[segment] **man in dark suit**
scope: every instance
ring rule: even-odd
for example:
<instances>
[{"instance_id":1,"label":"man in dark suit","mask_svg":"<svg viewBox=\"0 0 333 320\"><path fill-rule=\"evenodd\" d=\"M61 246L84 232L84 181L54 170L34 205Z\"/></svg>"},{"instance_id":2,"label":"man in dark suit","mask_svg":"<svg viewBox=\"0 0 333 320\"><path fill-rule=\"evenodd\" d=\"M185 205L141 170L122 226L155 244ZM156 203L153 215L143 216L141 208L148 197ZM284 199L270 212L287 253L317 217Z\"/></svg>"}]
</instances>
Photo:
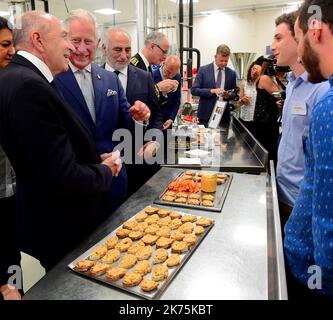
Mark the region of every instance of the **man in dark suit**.
<instances>
[{"instance_id":1,"label":"man in dark suit","mask_svg":"<svg viewBox=\"0 0 333 320\"><path fill-rule=\"evenodd\" d=\"M170 80L175 82L175 87L178 89L163 93L166 98L165 102L162 104L163 118L163 125L165 130L171 127L179 109L180 104L181 100L181 76L179 70L181 62L178 56L172 55L168 56L159 69L154 70L152 74L156 84L166 79L170 79Z\"/></svg>"},{"instance_id":2,"label":"man in dark suit","mask_svg":"<svg viewBox=\"0 0 333 320\"><path fill-rule=\"evenodd\" d=\"M236 89L236 73L227 66L231 52L228 46L222 44L217 48L214 62L199 68L194 84L191 90L192 95L200 97L198 111L198 116L200 123L207 125L213 110L216 102L219 98L223 98L224 101L230 101L234 99L237 93L228 91ZM221 121L223 123L229 123L230 117L230 111L228 103L227 105Z\"/></svg>"},{"instance_id":3,"label":"man in dark suit","mask_svg":"<svg viewBox=\"0 0 333 320\"><path fill-rule=\"evenodd\" d=\"M90 13L82 9L77 9L70 12L68 17L65 22L68 28L69 38L75 48L70 57L70 67L67 72L58 75L55 82L58 89L89 130L96 142L97 146L101 153L110 152L114 149L119 142L112 139L112 135L116 129L121 128L134 129L134 124L132 117L136 120L143 120L150 112L147 106L140 101L135 101L131 110L136 112L131 114L130 107L122 86L117 76L113 73L107 71L92 62L94 58L99 41L97 34L96 24L94 16ZM127 175L124 165L122 170L117 178L115 178L109 192L109 197L111 209L114 210L126 199L128 186ZM86 88L88 81L88 93Z\"/></svg>"},{"instance_id":4,"label":"man in dark suit","mask_svg":"<svg viewBox=\"0 0 333 320\"><path fill-rule=\"evenodd\" d=\"M131 58L130 63L134 66L143 70L153 73L152 66L154 65L158 65L165 61L168 53L169 47L169 41L167 36L160 32L154 31L147 35L145 42L145 47L141 51L137 53ZM166 100L162 93L176 90L177 88L173 82L168 79L166 79L156 84L156 88L158 100L161 106Z\"/></svg>"},{"instance_id":5,"label":"man in dark suit","mask_svg":"<svg viewBox=\"0 0 333 320\"><path fill-rule=\"evenodd\" d=\"M22 28L14 30L14 42L18 51L10 63L0 74L0 87L7 90L0 90L0 142L15 170L17 181L17 221L18 249L36 257L47 270L53 266L77 244L81 241L109 215L104 206L104 196L112 181L112 176L117 175L121 168L119 154L105 154L101 156L90 133L71 109L50 84L56 74L67 70L69 53L73 48L67 39L67 33L59 20L55 17L45 13L33 11L25 14L21 17Z\"/></svg>"},{"instance_id":6,"label":"man in dark suit","mask_svg":"<svg viewBox=\"0 0 333 320\"><path fill-rule=\"evenodd\" d=\"M115 27L107 29L102 46L106 60L105 69L117 74L122 85L126 93L127 99L131 103L139 99L147 104L151 111L151 118L153 118L153 122L150 121L148 128L163 130L163 115L157 99L154 83L150 73L130 65L131 53L131 37L124 29ZM128 171L129 179L129 194L134 193L140 186L146 182L151 175L156 172L152 169L157 166L138 165L138 153L146 158L155 155L160 144L154 141L150 141L145 144L143 149L139 150L135 149L134 154L135 158L132 159L131 163L126 163L126 167ZM162 133L157 141L162 140Z\"/></svg>"}]
</instances>

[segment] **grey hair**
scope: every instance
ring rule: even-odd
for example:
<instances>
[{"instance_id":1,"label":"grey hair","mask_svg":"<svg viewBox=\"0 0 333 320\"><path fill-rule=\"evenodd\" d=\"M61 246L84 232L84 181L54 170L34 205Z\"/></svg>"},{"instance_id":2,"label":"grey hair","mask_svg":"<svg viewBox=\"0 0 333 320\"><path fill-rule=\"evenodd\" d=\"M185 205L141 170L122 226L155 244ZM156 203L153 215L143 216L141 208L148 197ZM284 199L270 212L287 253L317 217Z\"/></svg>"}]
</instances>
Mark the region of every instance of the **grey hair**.
<instances>
[{"instance_id":1,"label":"grey hair","mask_svg":"<svg viewBox=\"0 0 333 320\"><path fill-rule=\"evenodd\" d=\"M70 22L75 21L73 20L83 19L93 24L95 28L95 38L97 39L99 38L98 27L97 21L94 15L90 12L81 8L77 8L79 9L71 10L69 13L66 19L65 18L64 24L67 30L69 30L68 29Z\"/></svg>"},{"instance_id":2,"label":"grey hair","mask_svg":"<svg viewBox=\"0 0 333 320\"><path fill-rule=\"evenodd\" d=\"M49 20L54 19L58 19L57 18L49 14L42 11L31 11L22 15L21 20L21 29L14 28L13 33L14 45L19 49L23 47L30 47L30 35L33 30L43 33L45 33L49 31L51 27L50 26Z\"/></svg>"},{"instance_id":3,"label":"grey hair","mask_svg":"<svg viewBox=\"0 0 333 320\"><path fill-rule=\"evenodd\" d=\"M130 42L131 42L131 37L129 33L124 29L120 27L108 27L103 33L103 42L108 50L109 48L109 41L108 41L110 34L115 33L122 33L126 34L129 38Z\"/></svg>"},{"instance_id":4,"label":"grey hair","mask_svg":"<svg viewBox=\"0 0 333 320\"><path fill-rule=\"evenodd\" d=\"M157 31L153 31L146 36L145 41L145 46L146 46L151 43L156 43L154 44L160 45L163 39L167 36L162 33Z\"/></svg>"}]
</instances>

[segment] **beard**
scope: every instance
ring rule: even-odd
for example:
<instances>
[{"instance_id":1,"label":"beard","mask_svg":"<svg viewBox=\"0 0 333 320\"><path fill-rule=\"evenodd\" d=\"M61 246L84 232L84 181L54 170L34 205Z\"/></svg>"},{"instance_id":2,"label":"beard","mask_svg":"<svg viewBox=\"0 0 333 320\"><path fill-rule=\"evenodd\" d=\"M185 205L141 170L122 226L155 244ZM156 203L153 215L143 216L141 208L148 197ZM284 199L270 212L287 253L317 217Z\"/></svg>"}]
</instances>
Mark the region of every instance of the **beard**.
<instances>
[{"instance_id":1,"label":"beard","mask_svg":"<svg viewBox=\"0 0 333 320\"><path fill-rule=\"evenodd\" d=\"M319 56L318 55L312 48L307 37L305 37L304 40L304 53L302 57L302 63L307 71L308 73L308 80L312 83L319 83L324 81L327 80L322 74L322 73L319 66L320 64Z\"/></svg>"}]
</instances>

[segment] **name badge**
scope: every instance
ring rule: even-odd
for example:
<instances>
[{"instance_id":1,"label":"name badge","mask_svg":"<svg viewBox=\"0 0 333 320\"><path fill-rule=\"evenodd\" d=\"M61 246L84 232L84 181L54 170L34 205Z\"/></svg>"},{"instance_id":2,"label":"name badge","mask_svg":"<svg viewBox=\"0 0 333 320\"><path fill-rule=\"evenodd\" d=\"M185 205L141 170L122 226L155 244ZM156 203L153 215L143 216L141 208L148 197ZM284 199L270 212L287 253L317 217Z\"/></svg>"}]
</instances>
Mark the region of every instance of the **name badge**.
<instances>
[{"instance_id":1,"label":"name badge","mask_svg":"<svg viewBox=\"0 0 333 320\"><path fill-rule=\"evenodd\" d=\"M307 114L307 110L306 103L304 102L294 102L292 106L292 114L295 115L299 115L306 116Z\"/></svg>"}]
</instances>

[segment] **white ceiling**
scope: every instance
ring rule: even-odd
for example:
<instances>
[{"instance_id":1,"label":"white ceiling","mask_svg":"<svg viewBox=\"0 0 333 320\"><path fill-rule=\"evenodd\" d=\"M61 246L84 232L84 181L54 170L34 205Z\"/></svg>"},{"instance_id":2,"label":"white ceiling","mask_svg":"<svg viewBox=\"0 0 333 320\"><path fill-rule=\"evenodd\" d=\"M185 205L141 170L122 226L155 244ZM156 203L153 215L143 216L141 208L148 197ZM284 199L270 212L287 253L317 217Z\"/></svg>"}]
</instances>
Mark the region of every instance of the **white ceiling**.
<instances>
[{"instance_id":1,"label":"white ceiling","mask_svg":"<svg viewBox=\"0 0 333 320\"><path fill-rule=\"evenodd\" d=\"M272 0L232 0L199 0L199 2L194 4L194 15L198 15L201 11L218 10L223 10L227 12L255 10L275 9L285 7L289 3L297 1L293 0L286 1ZM67 5L69 10L79 8L83 8L93 12L93 10L105 8L113 8L121 11L121 13L114 15L116 24L117 23L128 21L132 21L136 19L136 0L66 0ZM165 15L178 13L178 5L170 0L157 0L159 14ZM49 0L49 12L57 16L61 19L66 18L66 8L63 0ZM95 13L99 23L114 23L113 16L107 16ZM0 0L0 10L7 10L9 4L12 0ZM34 0L38 9L43 9L43 2L39 0ZM184 10L185 15L188 11L188 6L185 5ZM20 2L25 0L15 0L15 2Z\"/></svg>"}]
</instances>

